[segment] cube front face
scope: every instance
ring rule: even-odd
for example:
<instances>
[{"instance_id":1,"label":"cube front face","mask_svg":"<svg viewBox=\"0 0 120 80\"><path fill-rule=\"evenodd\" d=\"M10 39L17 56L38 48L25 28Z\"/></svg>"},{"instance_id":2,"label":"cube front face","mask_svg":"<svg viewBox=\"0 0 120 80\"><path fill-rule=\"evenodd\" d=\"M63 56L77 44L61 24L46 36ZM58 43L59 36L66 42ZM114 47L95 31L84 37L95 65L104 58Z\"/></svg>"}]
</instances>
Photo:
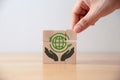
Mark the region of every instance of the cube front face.
<instances>
[{"instance_id":1,"label":"cube front face","mask_svg":"<svg viewBox=\"0 0 120 80\"><path fill-rule=\"evenodd\" d=\"M69 63L73 64L71 63L76 63L76 34L71 30L67 31L69 30L65 31L60 31L52 30L54 31L50 30L45 30L43 33L43 63L62 63L66 64ZM68 35L67 33L68 31Z\"/></svg>"}]
</instances>

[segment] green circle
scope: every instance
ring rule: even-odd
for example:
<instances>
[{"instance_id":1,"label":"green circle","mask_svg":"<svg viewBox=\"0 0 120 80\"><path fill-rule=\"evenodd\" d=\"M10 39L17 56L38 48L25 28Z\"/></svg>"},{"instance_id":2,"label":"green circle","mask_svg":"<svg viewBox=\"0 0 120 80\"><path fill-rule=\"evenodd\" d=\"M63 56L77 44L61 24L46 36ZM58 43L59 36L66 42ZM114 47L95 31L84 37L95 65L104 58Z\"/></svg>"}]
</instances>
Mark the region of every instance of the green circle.
<instances>
[{"instance_id":1,"label":"green circle","mask_svg":"<svg viewBox=\"0 0 120 80\"><path fill-rule=\"evenodd\" d=\"M54 39L52 41L53 48L58 49L56 50L61 50L65 48L66 44L65 40L63 36L58 36L54 37Z\"/></svg>"},{"instance_id":2,"label":"green circle","mask_svg":"<svg viewBox=\"0 0 120 80\"><path fill-rule=\"evenodd\" d=\"M58 53L64 52L68 47L67 44L66 40L69 40L69 38L66 34L60 33L55 33L57 34L53 34L50 38L50 43L51 41L50 47L52 50Z\"/></svg>"}]
</instances>

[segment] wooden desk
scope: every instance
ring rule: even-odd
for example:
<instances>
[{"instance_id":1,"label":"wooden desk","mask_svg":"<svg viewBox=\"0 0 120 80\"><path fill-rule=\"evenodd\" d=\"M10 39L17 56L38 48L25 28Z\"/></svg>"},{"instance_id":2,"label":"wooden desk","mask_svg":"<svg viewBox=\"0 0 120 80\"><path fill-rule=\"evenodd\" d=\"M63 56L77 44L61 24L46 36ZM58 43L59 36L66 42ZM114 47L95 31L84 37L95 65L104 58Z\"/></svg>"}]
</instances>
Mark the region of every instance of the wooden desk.
<instances>
[{"instance_id":1,"label":"wooden desk","mask_svg":"<svg viewBox=\"0 0 120 80\"><path fill-rule=\"evenodd\" d=\"M0 80L120 80L120 54L90 54L92 53L86 54L81 54L77 55L77 64L42 64L42 58L40 54L38 53L34 54L36 53L31 54L33 53L27 54L28 53L22 54L10 54L4 53L6 54L0 54Z\"/></svg>"}]
</instances>

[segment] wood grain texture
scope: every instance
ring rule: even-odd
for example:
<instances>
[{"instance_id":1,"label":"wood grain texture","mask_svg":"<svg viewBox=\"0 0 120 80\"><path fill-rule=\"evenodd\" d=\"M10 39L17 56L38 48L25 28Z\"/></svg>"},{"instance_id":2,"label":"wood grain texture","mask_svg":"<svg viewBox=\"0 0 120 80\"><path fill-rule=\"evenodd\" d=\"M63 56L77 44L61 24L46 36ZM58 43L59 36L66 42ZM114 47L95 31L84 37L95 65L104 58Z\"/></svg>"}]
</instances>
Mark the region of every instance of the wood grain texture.
<instances>
[{"instance_id":1,"label":"wood grain texture","mask_svg":"<svg viewBox=\"0 0 120 80\"><path fill-rule=\"evenodd\" d=\"M42 58L41 54L37 53L22 53L18 54L8 53L10 54L5 53L4 54L0 54L0 80L120 80L120 54L91 54L93 53L85 54L81 54L77 55L77 63L75 64L42 64Z\"/></svg>"}]
</instances>

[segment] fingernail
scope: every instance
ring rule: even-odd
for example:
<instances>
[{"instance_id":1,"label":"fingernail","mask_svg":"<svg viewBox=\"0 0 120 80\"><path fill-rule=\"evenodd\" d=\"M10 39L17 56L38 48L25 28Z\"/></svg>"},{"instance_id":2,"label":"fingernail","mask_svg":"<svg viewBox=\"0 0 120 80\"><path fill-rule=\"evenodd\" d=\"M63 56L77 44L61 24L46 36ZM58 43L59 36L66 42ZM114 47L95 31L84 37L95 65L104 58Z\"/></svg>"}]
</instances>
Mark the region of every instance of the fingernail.
<instances>
[{"instance_id":1,"label":"fingernail","mask_svg":"<svg viewBox=\"0 0 120 80\"><path fill-rule=\"evenodd\" d=\"M79 33L81 30L81 26L79 25L75 25L73 31L77 33Z\"/></svg>"}]
</instances>

